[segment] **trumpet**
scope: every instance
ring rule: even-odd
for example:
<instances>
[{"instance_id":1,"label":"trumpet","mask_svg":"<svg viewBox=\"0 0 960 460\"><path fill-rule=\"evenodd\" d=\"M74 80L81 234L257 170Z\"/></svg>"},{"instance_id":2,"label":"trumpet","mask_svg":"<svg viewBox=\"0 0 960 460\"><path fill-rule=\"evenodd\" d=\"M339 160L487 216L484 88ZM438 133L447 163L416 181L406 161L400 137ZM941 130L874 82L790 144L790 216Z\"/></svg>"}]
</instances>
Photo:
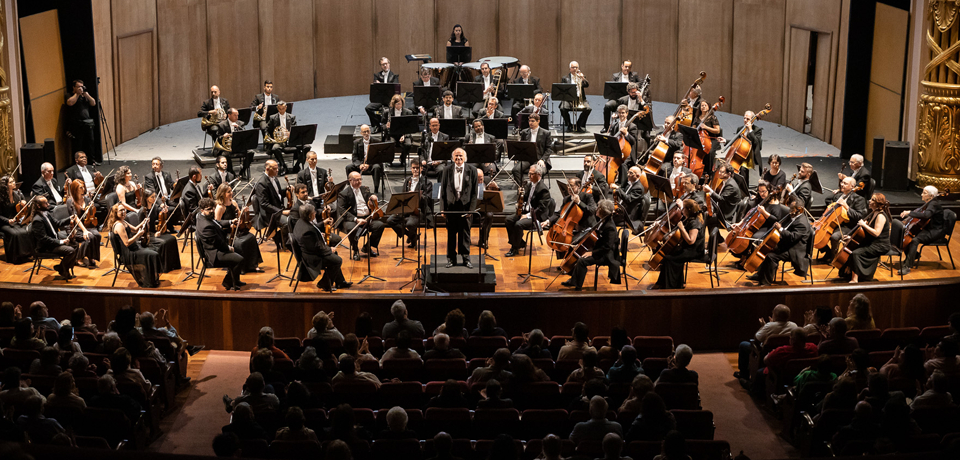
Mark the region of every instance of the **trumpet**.
<instances>
[{"instance_id":1,"label":"trumpet","mask_svg":"<svg viewBox=\"0 0 960 460\"><path fill-rule=\"evenodd\" d=\"M268 135L264 139L264 143L279 144L284 144L288 141L289 137L289 131L281 126L277 126L272 133L272 137Z\"/></svg>"},{"instance_id":2,"label":"trumpet","mask_svg":"<svg viewBox=\"0 0 960 460\"><path fill-rule=\"evenodd\" d=\"M221 108L217 108L215 113L209 114L201 119L201 127L205 130L210 127L219 123L226 119L226 112Z\"/></svg>"}]
</instances>

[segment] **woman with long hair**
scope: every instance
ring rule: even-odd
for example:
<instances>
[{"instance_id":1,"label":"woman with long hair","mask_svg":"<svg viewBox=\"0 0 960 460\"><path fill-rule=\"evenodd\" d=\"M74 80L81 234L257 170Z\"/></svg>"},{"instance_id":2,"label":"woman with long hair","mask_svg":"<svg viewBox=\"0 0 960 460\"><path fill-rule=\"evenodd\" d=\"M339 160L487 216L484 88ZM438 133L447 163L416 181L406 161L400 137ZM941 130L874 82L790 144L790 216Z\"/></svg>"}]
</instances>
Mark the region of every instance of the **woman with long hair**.
<instances>
[{"instance_id":1,"label":"woman with long hair","mask_svg":"<svg viewBox=\"0 0 960 460\"><path fill-rule=\"evenodd\" d=\"M91 199L87 195L86 184L81 180L75 180L70 183L68 191L69 192L65 202L70 215L82 219L85 212L89 215L96 212L96 208ZM91 232L86 229L81 221L81 230L87 237L78 240L80 243L77 261L78 265L90 268L95 268L100 259L100 246L101 236L95 229Z\"/></svg>"},{"instance_id":2,"label":"woman with long hair","mask_svg":"<svg viewBox=\"0 0 960 460\"><path fill-rule=\"evenodd\" d=\"M115 192L122 207L128 211L137 212L136 203L136 191L142 187L134 181L132 172L128 166L120 166L114 176L116 184Z\"/></svg>"},{"instance_id":3,"label":"woman with long hair","mask_svg":"<svg viewBox=\"0 0 960 460\"><path fill-rule=\"evenodd\" d=\"M156 251L140 246L139 241L145 231L144 223L135 227L126 221L127 210L122 203L118 203L111 208L108 216L107 225L111 230L111 235L118 235L120 244L112 248L116 251L120 251L120 256L139 286L151 288L159 287L160 281L160 256Z\"/></svg>"},{"instance_id":4,"label":"woman with long hair","mask_svg":"<svg viewBox=\"0 0 960 460\"><path fill-rule=\"evenodd\" d=\"M462 26L460 24L456 24L453 28L449 39L446 44L446 46L460 46L465 47L470 46L468 40L464 35Z\"/></svg>"},{"instance_id":5,"label":"woman with long hair","mask_svg":"<svg viewBox=\"0 0 960 460\"><path fill-rule=\"evenodd\" d=\"M255 236L247 230L243 231L237 231L233 244L235 251L244 258L244 263L240 270L242 274L257 272L262 272L258 265L263 261ZM240 209L234 199L233 190L228 184L221 184L217 190L215 195L216 207L214 212L216 220L235 220L239 215Z\"/></svg>"},{"instance_id":6,"label":"woman with long hair","mask_svg":"<svg viewBox=\"0 0 960 460\"><path fill-rule=\"evenodd\" d=\"M858 223L859 228L863 230L864 237L856 249L851 252L844 271L849 270L850 283L856 283L860 281L872 281L881 257L890 250L890 235L891 219L889 211L889 202L883 194L877 192L870 200L869 205L870 213L865 219L861 219ZM847 240L849 236L843 238Z\"/></svg>"},{"instance_id":7,"label":"woman with long hair","mask_svg":"<svg viewBox=\"0 0 960 460\"><path fill-rule=\"evenodd\" d=\"M654 289L679 289L683 287L683 272L685 263L702 257L704 252L704 234L703 230L704 224L699 205L693 199L687 199L682 202L683 219L676 227L681 236L680 242L672 252L664 256L660 266L660 275L655 285L650 288Z\"/></svg>"},{"instance_id":8,"label":"woman with long hair","mask_svg":"<svg viewBox=\"0 0 960 460\"><path fill-rule=\"evenodd\" d=\"M11 176L3 176L0 180L0 233L2 231L6 262L14 264L20 264L25 262L33 256L35 252L33 239L26 226L22 226L13 218L17 216L17 205L21 203L26 204L22 193L17 189L16 182ZM22 222L30 222L32 216L28 215Z\"/></svg>"},{"instance_id":9,"label":"woman with long hair","mask_svg":"<svg viewBox=\"0 0 960 460\"><path fill-rule=\"evenodd\" d=\"M150 236L147 247L157 252L160 256L161 272L166 273L181 269L180 250L175 235L164 233L162 228L158 232L160 218L163 211L170 213L174 210L169 208L161 201L154 206L157 195L154 191L144 190L144 207L140 209L137 215L140 221L146 221L144 228Z\"/></svg>"}]
</instances>

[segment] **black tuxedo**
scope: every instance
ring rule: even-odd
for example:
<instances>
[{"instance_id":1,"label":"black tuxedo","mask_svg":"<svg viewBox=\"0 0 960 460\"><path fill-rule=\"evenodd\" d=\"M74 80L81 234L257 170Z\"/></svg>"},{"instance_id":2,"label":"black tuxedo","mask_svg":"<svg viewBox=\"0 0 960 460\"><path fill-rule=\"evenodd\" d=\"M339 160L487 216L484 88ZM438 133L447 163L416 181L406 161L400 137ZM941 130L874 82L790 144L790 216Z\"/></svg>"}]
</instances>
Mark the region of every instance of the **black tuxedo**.
<instances>
[{"instance_id":1,"label":"black tuxedo","mask_svg":"<svg viewBox=\"0 0 960 460\"><path fill-rule=\"evenodd\" d=\"M812 186L808 180L802 180L799 185L794 188L794 193L800 201L800 204L804 206L807 209L809 209L812 203Z\"/></svg>"},{"instance_id":2,"label":"black tuxedo","mask_svg":"<svg viewBox=\"0 0 960 460\"><path fill-rule=\"evenodd\" d=\"M388 71L386 77L383 76L383 71L373 73L373 81L376 83L400 83L399 79L399 75L392 72L393 71Z\"/></svg>"},{"instance_id":3,"label":"black tuxedo","mask_svg":"<svg viewBox=\"0 0 960 460\"><path fill-rule=\"evenodd\" d=\"M628 83L632 82L635 83L640 83L641 80L637 72L630 72L628 75ZM608 81L612 81L621 82L622 72L619 71L612 74L612 75Z\"/></svg>"},{"instance_id":4,"label":"black tuxedo","mask_svg":"<svg viewBox=\"0 0 960 460\"><path fill-rule=\"evenodd\" d=\"M46 197L48 200L50 205L61 204L65 199L64 191L62 187L59 183L55 175L51 180L51 186L48 186L45 180L41 177L34 183L31 189L32 195L37 196L41 195ZM55 202L53 194L54 189L60 197L60 201Z\"/></svg>"},{"instance_id":5,"label":"black tuxedo","mask_svg":"<svg viewBox=\"0 0 960 460\"><path fill-rule=\"evenodd\" d=\"M386 111L388 109L380 102L371 102L365 107L365 111L367 114L370 121L371 129L375 130L379 129L381 123L385 121L378 112ZM373 75L373 83L392 83L396 84L400 83L398 74L388 71L385 77L382 72L375 72Z\"/></svg>"},{"instance_id":6,"label":"black tuxedo","mask_svg":"<svg viewBox=\"0 0 960 460\"><path fill-rule=\"evenodd\" d=\"M741 200L740 188L732 177L721 185L720 190L716 190L717 194L715 203L717 207L716 211L722 214L727 224L731 225L736 222L736 212L737 206Z\"/></svg>"},{"instance_id":7,"label":"black tuxedo","mask_svg":"<svg viewBox=\"0 0 960 460\"><path fill-rule=\"evenodd\" d=\"M203 101L203 102L197 116L200 117L205 117L209 115L208 112L215 109L215 105L213 97ZM215 124L205 129L205 130L210 137L213 142L221 135L221 128L219 124ZM230 109L229 103L225 98L219 97L221 107L225 113Z\"/></svg>"},{"instance_id":8,"label":"black tuxedo","mask_svg":"<svg viewBox=\"0 0 960 460\"><path fill-rule=\"evenodd\" d=\"M85 181L80 171L79 165L74 164L65 171L65 175L72 180L76 180ZM92 179L97 171L94 167L88 164L85 168L86 168ZM88 188L87 192L92 193L96 190Z\"/></svg>"},{"instance_id":9,"label":"black tuxedo","mask_svg":"<svg viewBox=\"0 0 960 460\"><path fill-rule=\"evenodd\" d=\"M31 234L36 245L37 252L55 254L61 257L61 263L56 266L61 277L69 278L71 269L76 263L79 253L74 247L61 244L58 234L61 228L68 229L71 224L69 219L57 220L52 216L52 205L47 213L35 212L30 228Z\"/></svg>"},{"instance_id":10,"label":"black tuxedo","mask_svg":"<svg viewBox=\"0 0 960 460\"><path fill-rule=\"evenodd\" d=\"M499 159L502 157L503 147L503 142L499 141L491 134L484 132L482 135L483 144L491 144L495 146L495 158ZM489 176L492 177L496 170L494 163L486 163L481 166L485 176ZM476 144L478 138L482 138L472 129L467 133L466 144Z\"/></svg>"},{"instance_id":11,"label":"black tuxedo","mask_svg":"<svg viewBox=\"0 0 960 460\"><path fill-rule=\"evenodd\" d=\"M433 134L427 131L421 137L419 156L421 163L426 162L426 164L423 168L423 173L425 174L431 171L435 171L439 175L441 175L449 160L445 160L440 164L436 166L430 164L433 159L432 145L434 141L433 138ZM438 131L436 142L446 142L451 141L450 137L446 134ZM440 176L437 181L443 178Z\"/></svg>"},{"instance_id":12,"label":"black tuxedo","mask_svg":"<svg viewBox=\"0 0 960 460\"><path fill-rule=\"evenodd\" d=\"M621 283L620 274L619 239L616 224L609 217L601 225L598 231L598 238L590 256L580 258L571 272L571 278L577 289L581 289L587 273L587 267L597 264L607 265L608 269L608 277L612 283L617 284Z\"/></svg>"},{"instance_id":13,"label":"black tuxedo","mask_svg":"<svg viewBox=\"0 0 960 460\"><path fill-rule=\"evenodd\" d=\"M400 161L405 164L407 162L410 150L412 146L411 134L403 135L394 135L390 134L389 129L385 125L390 122L394 116L394 109L383 108L383 120L385 128L384 140L388 137L394 139L395 145L401 149ZM408 116L413 115L413 111L407 108L402 108L400 116ZM399 141L401 137L404 137L403 142Z\"/></svg>"},{"instance_id":14,"label":"black tuxedo","mask_svg":"<svg viewBox=\"0 0 960 460\"><path fill-rule=\"evenodd\" d=\"M608 128L611 117L616 111L618 106L622 103L621 101L625 98L629 98L629 95L623 98L607 100L604 104L603 113L603 126ZM640 83L640 78L637 72L630 72L628 76L628 83ZM620 82L621 80L622 72L615 72L608 81ZM612 131L609 133L613 134Z\"/></svg>"},{"instance_id":15,"label":"black tuxedo","mask_svg":"<svg viewBox=\"0 0 960 460\"><path fill-rule=\"evenodd\" d=\"M375 209L368 209L368 213L362 217L357 214L358 205L354 189L349 185L340 192L338 199L338 207L342 215L341 230L349 234L350 243L353 250L357 252L359 238L358 234L361 230L352 231L356 225L357 220L361 218L365 218L375 211ZM369 235L368 245L373 248L377 248L386 225L381 219L367 221L367 226L370 236ZM365 205L368 201L372 194L369 188L361 185L360 189L360 193ZM385 203L379 203L382 207ZM365 252L369 252L365 246Z\"/></svg>"},{"instance_id":16,"label":"black tuxedo","mask_svg":"<svg viewBox=\"0 0 960 460\"><path fill-rule=\"evenodd\" d=\"M861 166L861 168L853 173L852 176L856 181L858 185L862 183L864 187L856 193L862 197L866 200L870 200L869 199L868 193L873 192L870 190L871 174L869 170L866 166Z\"/></svg>"},{"instance_id":17,"label":"black tuxedo","mask_svg":"<svg viewBox=\"0 0 960 460\"><path fill-rule=\"evenodd\" d=\"M434 224L432 191L433 193L433 184L422 174L419 178L419 183L415 186L412 185L412 177L408 177L404 182L402 192L410 192L420 190L419 208L415 212L406 214L394 214L389 217L386 224L393 229L397 235L406 235L408 239L408 243L417 239L418 235L418 229L421 217L426 215L427 223L427 227L432 227Z\"/></svg>"},{"instance_id":18,"label":"black tuxedo","mask_svg":"<svg viewBox=\"0 0 960 460\"><path fill-rule=\"evenodd\" d=\"M279 181L276 177L272 178L265 174L263 174L254 186L254 192L259 203L259 220L262 227L268 227L273 216L284 209L285 188L280 185ZM283 222L278 221L278 224Z\"/></svg>"},{"instance_id":19,"label":"black tuxedo","mask_svg":"<svg viewBox=\"0 0 960 460\"><path fill-rule=\"evenodd\" d=\"M215 197L219 186L225 183L229 183L235 179L236 177L231 171L227 170L224 175L226 179L222 178L219 170L215 170L215 171L207 176L208 184L213 186L213 194Z\"/></svg>"},{"instance_id":20,"label":"black tuxedo","mask_svg":"<svg viewBox=\"0 0 960 460\"><path fill-rule=\"evenodd\" d=\"M233 171L232 161L234 157L241 157L241 174L245 174L253 160L254 152L251 150L246 152L236 153L229 151L217 149L217 153L223 155L227 158L229 171ZM222 146L224 143L222 135L236 132L243 131L246 126L242 120L237 120L237 126L231 129L229 118L218 124L221 136L218 138ZM267 121L261 121L259 128L266 133Z\"/></svg>"},{"instance_id":21,"label":"black tuxedo","mask_svg":"<svg viewBox=\"0 0 960 460\"><path fill-rule=\"evenodd\" d=\"M944 219L944 213L940 199L936 197L923 206L910 212L907 217L924 219L929 220L927 224L911 241L904 249L905 254L905 260L901 267L908 268L912 267L916 258L919 244L927 244L939 240L944 237L946 231ZM894 246L900 246L903 241L890 241Z\"/></svg>"},{"instance_id":22,"label":"black tuxedo","mask_svg":"<svg viewBox=\"0 0 960 460\"><path fill-rule=\"evenodd\" d=\"M270 116L267 125L267 135L273 137L273 133L276 128L281 126L280 113L277 113ZM283 114L286 122L286 127L288 131L292 130L292 127L297 125L295 116L288 112L288 113Z\"/></svg>"},{"instance_id":23,"label":"black tuxedo","mask_svg":"<svg viewBox=\"0 0 960 460\"><path fill-rule=\"evenodd\" d=\"M863 219L868 215L869 211L866 202L863 197L855 193L850 193L846 199L848 208L847 213L849 220L834 231L830 238L830 248L826 255L830 258L835 255L843 235L848 235L858 227L859 220ZM825 200L827 205L837 202L843 196L843 192L838 192L833 196Z\"/></svg>"},{"instance_id":24,"label":"black tuxedo","mask_svg":"<svg viewBox=\"0 0 960 460\"><path fill-rule=\"evenodd\" d=\"M243 256L231 250L227 243L227 233L230 228L230 220L215 220L212 215L208 216L198 211L197 218L196 231L200 241L205 258L212 267L220 267L227 268L227 273L221 283L228 288L238 286L241 266L244 261Z\"/></svg>"},{"instance_id":25,"label":"black tuxedo","mask_svg":"<svg viewBox=\"0 0 960 460\"><path fill-rule=\"evenodd\" d=\"M446 215L447 243L447 260L451 263L456 263L456 255L459 253L465 262L469 260L470 232L472 220L465 212L473 212L476 208L479 190L477 169L474 165L466 163L463 165L461 190L458 196L456 189L456 178L457 174L455 164L451 163L441 178L441 210L452 213Z\"/></svg>"},{"instance_id":26,"label":"black tuxedo","mask_svg":"<svg viewBox=\"0 0 960 460\"><path fill-rule=\"evenodd\" d=\"M451 114L452 116L448 118L450 119L467 118L463 116L464 109L456 104L451 104ZM432 110L433 117L440 119L448 119L444 115L444 104L439 104L441 105L434 106ZM468 111L467 117L469 117L469 113Z\"/></svg>"},{"instance_id":27,"label":"black tuxedo","mask_svg":"<svg viewBox=\"0 0 960 460\"><path fill-rule=\"evenodd\" d=\"M486 105L477 110L474 114L474 118L486 118ZM495 109L494 112L493 119L504 118L503 112L499 109Z\"/></svg>"},{"instance_id":28,"label":"black tuxedo","mask_svg":"<svg viewBox=\"0 0 960 460\"><path fill-rule=\"evenodd\" d=\"M800 276L805 276L808 269L806 254L807 246L809 239L814 237L811 225L805 214L801 214L793 218L787 219L780 231L780 240L776 249L765 257L758 270L761 284L767 285L772 284L776 276L776 271L780 262L790 260L794 269L794 273Z\"/></svg>"},{"instance_id":29,"label":"black tuxedo","mask_svg":"<svg viewBox=\"0 0 960 460\"><path fill-rule=\"evenodd\" d=\"M374 192L379 195L381 180L383 173L383 165L379 163L373 164L369 164L369 167L361 173L360 166L368 160L366 148L362 137L354 141L351 163L345 167L345 172L348 177L351 172L359 172L363 175L372 175L374 183ZM375 143L372 136L369 141L369 145Z\"/></svg>"},{"instance_id":30,"label":"black tuxedo","mask_svg":"<svg viewBox=\"0 0 960 460\"><path fill-rule=\"evenodd\" d=\"M143 176L143 183L145 189L159 195L161 193L159 184L157 180L156 173L152 171ZM168 197L173 194L174 190L175 182L170 174L165 171L161 171L162 180Z\"/></svg>"},{"instance_id":31,"label":"black tuxedo","mask_svg":"<svg viewBox=\"0 0 960 460\"><path fill-rule=\"evenodd\" d=\"M581 89L584 94L584 108L581 110L575 126L578 130L585 130L587 121L592 110L589 103L586 98L585 89L589 86L589 82L585 80L582 80ZM569 112L574 110L574 106L569 102L563 102L560 106L560 111L565 123L567 127L571 127L571 121L569 117ZM569 74L562 78L561 83L569 84L573 82L573 76Z\"/></svg>"},{"instance_id":32,"label":"black tuxedo","mask_svg":"<svg viewBox=\"0 0 960 460\"><path fill-rule=\"evenodd\" d=\"M545 166L544 176L552 169L550 158L553 153L553 143L550 131L541 127L538 129L536 139L531 139L531 131L529 128L521 131L519 137L519 141L532 141L536 143L537 147L538 159L543 161ZM515 166L512 172L514 179L517 183L521 183L524 175L528 173L531 163L524 161L516 161Z\"/></svg>"},{"instance_id":33,"label":"black tuxedo","mask_svg":"<svg viewBox=\"0 0 960 460\"><path fill-rule=\"evenodd\" d=\"M200 200L205 194L200 188L198 184L194 184L191 180L188 180L185 185L180 197L180 208L183 215L185 216L193 212L197 209Z\"/></svg>"},{"instance_id":34,"label":"black tuxedo","mask_svg":"<svg viewBox=\"0 0 960 460\"><path fill-rule=\"evenodd\" d=\"M513 213L506 218L505 224L511 249L514 253L525 246L523 231L534 229L537 223L548 220L553 211L551 207L553 203L546 182L541 178L534 187L530 182L523 183L524 201L524 206L520 215ZM530 217L524 216L530 213Z\"/></svg>"},{"instance_id":35,"label":"black tuxedo","mask_svg":"<svg viewBox=\"0 0 960 460\"><path fill-rule=\"evenodd\" d=\"M333 252L327 243L321 230L317 225L300 218L293 231L293 237L299 246L301 254L298 278L301 281L312 281L320 275L321 271L325 271L318 286L329 286L333 284L342 284L345 280L341 270L342 258Z\"/></svg>"},{"instance_id":36,"label":"black tuxedo","mask_svg":"<svg viewBox=\"0 0 960 460\"><path fill-rule=\"evenodd\" d=\"M305 159L305 152L302 146L292 146L288 144L269 144L264 141L264 148L272 154L281 167L280 171L285 173L287 168L286 164L283 158L284 147L299 147L295 153L295 164L303 163ZM277 127L281 127L281 114L277 113L270 116L267 123L267 131L264 136L274 137L274 133ZM283 114L288 132L297 124L296 117L288 112Z\"/></svg>"},{"instance_id":37,"label":"black tuxedo","mask_svg":"<svg viewBox=\"0 0 960 460\"><path fill-rule=\"evenodd\" d=\"M430 82L430 86L440 86L440 83L439 78L431 76L429 82ZM413 86L424 86L423 81L419 78L418 78L413 82Z\"/></svg>"},{"instance_id":38,"label":"black tuxedo","mask_svg":"<svg viewBox=\"0 0 960 460\"><path fill-rule=\"evenodd\" d=\"M629 181L614 192L615 196L620 198L627 217L629 220L628 225L634 234L642 232L645 226L645 221L650 205L650 198L642 184L639 180L631 185Z\"/></svg>"},{"instance_id":39,"label":"black tuxedo","mask_svg":"<svg viewBox=\"0 0 960 460\"><path fill-rule=\"evenodd\" d=\"M610 191L605 175L593 168L591 176L593 178L592 185L594 201L598 203L602 198L611 198ZM581 182L585 187L588 178L587 171L582 171L577 176L581 178Z\"/></svg>"},{"instance_id":40,"label":"black tuxedo","mask_svg":"<svg viewBox=\"0 0 960 460\"><path fill-rule=\"evenodd\" d=\"M325 193L325 185L328 180L327 169L316 167L317 187L314 187L311 172L309 168L305 168L298 173L296 177L296 184L306 184L309 197L316 197Z\"/></svg>"},{"instance_id":41,"label":"black tuxedo","mask_svg":"<svg viewBox=\"0 0 960 460\"><path fill-rule=\"evenodd\" d=\"M252 102L249 107L255 110L260 104L269 105L275 105L282 100L275 92L271 94L271 104L265 104L265 93L262 92L257 94Z\"/></svg>"}]
</instances>

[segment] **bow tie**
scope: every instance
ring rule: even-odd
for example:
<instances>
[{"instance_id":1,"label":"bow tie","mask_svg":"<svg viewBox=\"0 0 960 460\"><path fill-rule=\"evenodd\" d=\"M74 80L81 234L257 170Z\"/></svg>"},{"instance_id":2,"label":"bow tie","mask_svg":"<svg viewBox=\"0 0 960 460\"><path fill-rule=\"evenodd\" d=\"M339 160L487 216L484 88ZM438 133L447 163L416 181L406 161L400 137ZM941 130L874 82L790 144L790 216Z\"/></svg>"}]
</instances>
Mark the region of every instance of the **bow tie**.
<instances>
[{"instance_id":1,"label":"bow tie","mask_svg":"<svg viewBox=\"0 0 960 460\"><path fill-rule=\"evenodd\" d=\"M457 167L456 170L457 173L461 173L463 172L463 168L461 167Z\"/></svg>"}]
</instances>

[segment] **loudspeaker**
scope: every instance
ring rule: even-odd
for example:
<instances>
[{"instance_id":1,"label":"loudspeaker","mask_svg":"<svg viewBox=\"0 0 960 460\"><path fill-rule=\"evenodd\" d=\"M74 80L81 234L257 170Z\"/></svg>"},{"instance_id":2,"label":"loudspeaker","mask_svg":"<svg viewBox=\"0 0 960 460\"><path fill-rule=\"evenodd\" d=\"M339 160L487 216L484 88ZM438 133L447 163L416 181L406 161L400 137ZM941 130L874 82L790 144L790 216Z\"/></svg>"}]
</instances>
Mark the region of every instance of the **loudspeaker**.
<instances>
[{"instance_id":1,"label":"loudspeaker","mask_svg":"<svg viewBox=\"0 0 960 460\"><path fill-rule=\"evenodd\" d=\"M873 141L871 172L871 176L876 180L876 188L882 188L882 178L884 166L883 167L884 155L884 137L875 137Z\"/></svg>"},{"instance_id":2,"label":"loudspeaker","mask_svg":"<svg viewBox=\"0 0 960 460\"><path fill-rule=\"evenodd\" d=\"M47 162L53 165L54 171L58 171L56 157L55 144L53 139L48 138L44 140L43 149L43 156L44 162Z\"/></svg>"},{"instance_id":3,"label":"loudspeaker","mask_svg":"<svg viewBox=\"0 0 960 460\"><path fill-rule=\"evenodd\" d=\"M882 181L884 190L894 190L907 191L909 187L909 181L908 172L910 148L909 142L892 141L888 141L885 145Z\"/></svg>"},{"instance_id":4,"label":"loudspeaker","mask_svg":"<svg viewBox=\"0 0 960 460\"><path fill-rule=\"evenodd\" d=\"M21 190L23 191L25 196L28 196L32 185L41 177L40 170L41 165L44 161L44 145L37 143L29 143L22 146L20 151L21 167L20 181L22 182Z\"/></svg>"}]
</instances>

